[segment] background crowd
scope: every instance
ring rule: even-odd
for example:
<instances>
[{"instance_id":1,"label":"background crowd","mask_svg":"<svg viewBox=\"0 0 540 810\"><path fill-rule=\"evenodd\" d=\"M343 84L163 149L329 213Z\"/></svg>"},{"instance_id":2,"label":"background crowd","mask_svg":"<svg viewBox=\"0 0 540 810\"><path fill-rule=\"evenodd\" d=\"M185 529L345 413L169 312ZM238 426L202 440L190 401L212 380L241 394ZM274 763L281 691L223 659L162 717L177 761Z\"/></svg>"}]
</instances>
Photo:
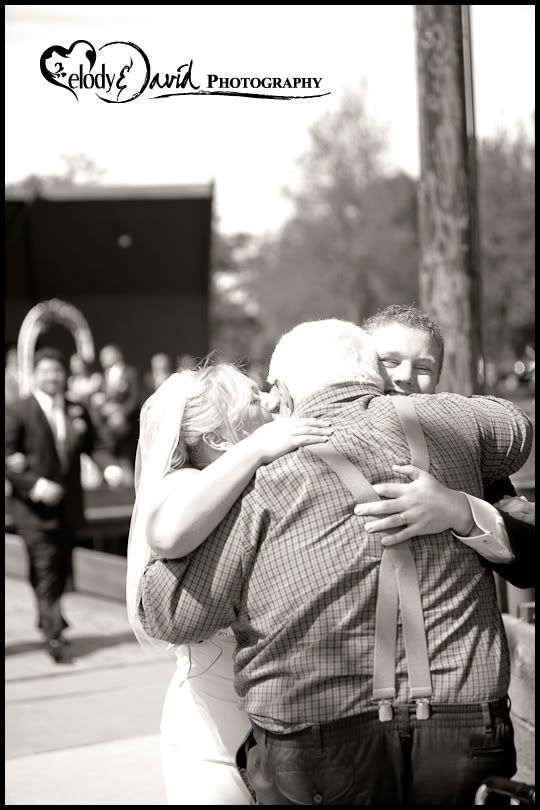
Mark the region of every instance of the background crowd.
<instances>
[{"instance_id":1,"label":"background crowd","mask_svg":"<svg viewBox=\"0 0 540 810\"><path fill-rule=\"evenodd\" d=\"M141 374L138 369L127 363L121 347L110 344L100 349L98 362L90 366L79 354L73 354L69 359L69 367L66 374L66 397L68 401L84 406L91 419L95 435L95 444L92 458L85 454L82 458L82 488L90 490L103 486L114 487L131 487L133 482L133 471L138 435L140 409L145 400L175 371L181 371L196 367L197 359L189 353L181 354L174 362L169 355L159 352L152 356L149 369ZM15 409L19 400L17 375L18 371L16 346L6 346L5 359L5 398L7 411ZM264 387L264 377L256 365L249 372L258 384ZM9 495L9 483L5 484Z\"/></svg>"},{"instance_id":2,"label":"background crowd","mask_svg":"<svg viewBox=\"0 0 540 810\"><path fill-rule=\"evenodd\" d=\"M127 363L121 347L110 344L101 349L98 362L90 365L77 353L70 357L66 377L66 396L69 401L83 405L87 410L92 421L96 438L93 457L82 455L82 484L84 489L90 490L102 487L132 487L140 408L145 400L174 372L196 367L197 359L189 353L179 355L175 363L168 354L158 352L152 356L149 369L141 374L138 369ZM527 344L520 357L513 362L498 366L493 362L487 364L486 379L488 392L502 396L534 397L535 379L535 350L531 344ZM15 345L7 345L5 353L5 401L7 410L14 409L19 401L17 351ZM263 363L253 362L244 369L261 389L265 390L266 383ZM9 495L9 482L5 490Z\"/></svg>"}]
</instances>

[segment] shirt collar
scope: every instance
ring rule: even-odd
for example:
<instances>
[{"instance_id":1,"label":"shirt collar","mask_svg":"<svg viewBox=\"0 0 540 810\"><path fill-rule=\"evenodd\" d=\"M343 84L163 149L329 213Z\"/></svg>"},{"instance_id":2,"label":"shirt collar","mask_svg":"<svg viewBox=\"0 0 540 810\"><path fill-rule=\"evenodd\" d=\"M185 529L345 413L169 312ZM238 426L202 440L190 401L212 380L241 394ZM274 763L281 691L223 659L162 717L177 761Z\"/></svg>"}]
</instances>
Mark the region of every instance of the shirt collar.
<instances>
[{"instance_id":1,"label":"shirt collar","mask_svg":"<svg viewBox=\"0 0 540 810\"><path fill-rule=\"evenodd\" d=\"M332 384L310 395L300 402L299 406L295 408L294 415L299 416L313 416L324 415L328 407L336 405L348 403L363 396L383 396L383 391L373 383L361 383L352 381L342 383Z\"/></svg>"},{"instance_id":2,"label":"shirt collar","mask_svg":"<svg viewBox=\"0 0 540 810\"><path fill-rule=\"evenodd\" d=\"M43 411L47 414L51 412L54 406L63 407L63 398L61 394L59 394L54 397L41 390L36 388L33 393Z\"/></svg>"}]
</instances>

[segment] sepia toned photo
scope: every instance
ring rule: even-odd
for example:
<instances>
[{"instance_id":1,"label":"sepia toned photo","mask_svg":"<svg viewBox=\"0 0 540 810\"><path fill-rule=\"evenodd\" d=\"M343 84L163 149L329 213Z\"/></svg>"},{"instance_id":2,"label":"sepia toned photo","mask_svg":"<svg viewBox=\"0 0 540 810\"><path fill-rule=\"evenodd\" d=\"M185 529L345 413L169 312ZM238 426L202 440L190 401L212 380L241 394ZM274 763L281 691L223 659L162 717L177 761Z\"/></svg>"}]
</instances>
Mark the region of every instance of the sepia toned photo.
<instances>
[{"instance_id":1,"label":"sepia toned photo","mask_svg":"<svg viewBox=\"0 0 540 810\"><path fill-rule=\"evenodd\" d=\"M6 5L5 603L6 805L277 805L450 806L535 804L535 450L534 186L535 182L535 7L531 5Z\"/></svg>"}]
</instances>

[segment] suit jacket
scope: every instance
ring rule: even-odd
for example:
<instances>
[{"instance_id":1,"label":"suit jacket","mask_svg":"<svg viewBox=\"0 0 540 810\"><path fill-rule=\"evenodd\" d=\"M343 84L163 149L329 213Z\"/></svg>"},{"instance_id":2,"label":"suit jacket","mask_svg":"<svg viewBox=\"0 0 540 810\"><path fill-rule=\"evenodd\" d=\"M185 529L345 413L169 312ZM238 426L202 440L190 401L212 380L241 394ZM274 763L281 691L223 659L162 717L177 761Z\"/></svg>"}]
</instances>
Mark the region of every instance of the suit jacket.
<instances>
[{"instance_id":1,"label":"suit jacket","mask_svg":"<svg viewBox=\"0 0 540 810\"><path fill-rule=\"evenodd\" d=\"M515 558L514 562L507 564L488 564L492 569L496 573L511 584L519 588L530 588L535 587L534 543L535 527L525 522L515 518L501 510L499 511L504 521L512 552ZM507 495L515 496L516 492L509 478L504 478L487 487L484 494L485 500L493 504Z\"/></svg>"},{"instance_id":2,"label":"suit jacket","mask_svg":"<svg viewBox=\"0 0 540 810\"><path fill-rule=\"evenodd\" d=\"M16 525L20 528L36 528L47 529L66 528L75 529L84 522L83 496L81 482L80 454L92 452L95 438L94 429L87 410L82 405L66 400L66 447L67 463L62 467L52 430L48 420L34 395L18 402L17 407L6 411L5 451L7 456L17 452L23 453L26 459L26 469L21 473L14 473L6 467L5 475L12 484L13 511ZM64 489L64 496L58 504L52 507L30 499L30 492L39 478L45 478L60 484Z\"/></svg>"}]
</instances>

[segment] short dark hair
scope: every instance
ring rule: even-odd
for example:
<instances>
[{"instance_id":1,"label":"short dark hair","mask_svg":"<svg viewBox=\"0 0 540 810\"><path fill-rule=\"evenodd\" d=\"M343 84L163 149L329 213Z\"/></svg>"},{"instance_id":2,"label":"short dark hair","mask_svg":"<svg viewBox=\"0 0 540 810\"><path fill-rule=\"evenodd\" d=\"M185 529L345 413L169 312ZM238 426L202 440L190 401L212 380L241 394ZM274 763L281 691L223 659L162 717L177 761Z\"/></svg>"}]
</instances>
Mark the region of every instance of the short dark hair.
<instances>
[{"instance_id":1,"label":"short dark hair","mask_svg":"<svg viewBox=\"0 0 540 810\"><path fill-rule=\"evenodd\" d=\"M439 372L442 369L444 357L444 338L440 328L436 322L426 313L414 306L408 305L392 304L377 312L373 315L367 318L361 326L364 330L370 333L385 324L398 323L409 328L419 330L428 333L438 347L440 359Z\"/></svg>"},{"instance_id":2,"label":"short dark hair","mask_svg":"<svg viewBox=\"0 0 540 810\"><path fill-rule=\"evenodd\" d=\"M42 360L52 360L58 362L67 373L67 365L66 360L62 352L55 348L51 347L43 347L36 352L34 358L34 370Z\"/></svg>"}]
</instances>

